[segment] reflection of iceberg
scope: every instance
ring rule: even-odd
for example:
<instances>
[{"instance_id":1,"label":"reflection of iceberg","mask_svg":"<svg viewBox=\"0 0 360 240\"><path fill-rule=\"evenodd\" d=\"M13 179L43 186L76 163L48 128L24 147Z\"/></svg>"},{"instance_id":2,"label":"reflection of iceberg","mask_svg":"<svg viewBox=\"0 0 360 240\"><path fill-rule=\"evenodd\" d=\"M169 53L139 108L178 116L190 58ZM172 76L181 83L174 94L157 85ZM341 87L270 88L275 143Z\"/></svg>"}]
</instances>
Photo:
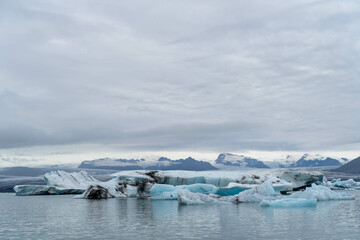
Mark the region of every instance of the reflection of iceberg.
<instances>
[{"instance_id":1,"label":"reflection of iceberg","mask_svg":"<svg viewBox=\"0 0 360 240\"><path fill-rule=\"evenodd\" d=\"M260 206L263 207L281 207L279 208L286 207L316 207L317 203L317 200L315 199L310 199L292 198L283 198L285 199L269 200L265 200L265 199L260 202Z\"/></svg>"}]
</instances>

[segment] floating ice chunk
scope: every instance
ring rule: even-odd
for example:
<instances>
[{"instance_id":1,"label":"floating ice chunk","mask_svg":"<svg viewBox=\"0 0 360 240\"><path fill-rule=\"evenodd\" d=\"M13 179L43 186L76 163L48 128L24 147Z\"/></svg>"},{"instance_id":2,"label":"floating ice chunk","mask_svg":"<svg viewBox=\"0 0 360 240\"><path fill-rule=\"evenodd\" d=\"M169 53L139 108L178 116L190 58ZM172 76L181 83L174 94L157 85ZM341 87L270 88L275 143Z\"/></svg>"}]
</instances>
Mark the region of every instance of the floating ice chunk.
<instances>
[{"instance_id":1,"label":"floating ice chunk","mask_svg":"<svg viewBox=\"0 0 360 240\"><path fill-rule=\"evenodd\" d=\"M291 183L294 189L295 188L299 188L309 186L314 183L319 184L324 184L326 183L326 179L323 175L323 174L319 172L301 171L286 171L281 174L279 178Z\"/></svg>"},{"instance_id":2,"label":"floating ice chunk","mask_svg":"<svg viewBox=\"0 0 360 240\"><path fill-rule=\"evenodd\" d=\"M84 190L82 189L72 189L62 188L44 185L18 185L14 187L14 190L17 196L37 195L46 195L71 194L80 194L84 192Z\"/></svg>"},{"instance_id":3,"label":"floating ice chunk","mask_svg":"<svg viewBox=\"0 0 360 240\"><path fill-rule=\"evenodd\" d=\"M115 191L112 189L111 188L109 189L101 185L89 185L85 192L80 195L75 197L76 198L98 199L103 199L119 197L126 197L125 195L120 192L116 191Z\"/></svg>"},{"instance_id":4,"label":"floating ice chunk","mask_svg":"<svg viewBox=\"0 0 360 240\"><path fill-rule=\"evenodd\" d=\"M293 198L282 198L284 199L271 200L267 200L263 199L260 204L261 207L281 207L279 208L288 207L316 207L317 203L317 199L311 199Z\"/></svg>"},{"instance_id":5,"label":"floating ice chunk","mask_svg":"<svg viewBox=\"0 0 360 240\"><path fill-rule=\"evenodd\" d=\"M332 181L331 180L331 184L334 189L346 189L351 188L356 189L360 189L360 183L355 181L352 179L345 180L337 179Z\"/></svg>"},{"instance_id":6,"label":"floating ice chunk","mask_svg":"<svg viewBox=\"0 0 360 240\"><path fill-rule=\"evenodd\" d=\"M53 171L44 175L44 180L47 185L39 185L29 186L25 185L15 186L14 189L17 195L35 195L58 194L81 194L87 189L88 185L96 185L102 183L97 180L84 171L78 172L68 173L63 171L57 170L59 171Z\"/></svg>"},{"instance_id":7,"label":"floating ice chunk","mask_svg":"<svg viewBox=\"0 0 360 240\"><path fill-rule=\"evenodd\" d=\"M301 198L312 199L316 199L320 201L331 200L353 200L356 198L355 197L346 193L342 192L336 192L327 187L319 185L313 184L312 183L311 187L308 187L303 191L296 192L289 196L292 198Z\"/></svg>"},{"instance_id":8,"label":"floating ice chunk","mask_svg":"<svg viewBox=\"0 0 360 240\"><path fill-rule=\"evenodd\" d=\"M235 200L233 198L221 197L216 197L216 195L212 194L208 195L200 193L193 193L186 189L183 189L178 191L178 204L181 205L192 205L201 204L218 203L222 203L231 202Z\"/></svg>"},{"instance_id":9,"label":"floating ice chunk","mask_svg":"<svg viewBox=\"0 0 360 240\"><path fill-rule=\"evenodd\" d=\"M184 189L194 193L198 193L207 194L215 193L217 191L217 187L213 185L209 184L198 184L186 185L174 186L166 184L154 184L151 189L150 192L153 199L177 199L178 197L178 193L180 190L184 190Z\"/></svg>"},{"instance_id":10,"label":"floating ice chunk","mask_svg":"<svg viewBox=\"0 0 360 240\"><path fill-rule=\"evenodd\" d=\"M227 187L223 188L219 188L219 190L215 193L222 196L226 196L235 195L241 192L252 188L258 185L254 184L243 184L231 182ZM278 183L276 184L272 184L272 186L275 191L275 192L279 193L283 191L292 191L293 188L292 187L290 183Z\"/></svg>"},{"instance_id":11,"label":"floating ice chunk","mask_svg":"<svg viewBox=\"0 0 360 240\"><path fill-rule=\"evenodd\" d=\"M46 185L18 185L14 187L14 190L18 196L35 195L46 195L51 187Z\"/></svg>"},{"instance_id":12,"label":"floating ice chunk","mask_svg":"<svg viewBox=\"0 0 360 240\"><path fill-rule=\"evenodd\" d=\"M238 202L260 202L264 199L266 199L271 200L276 199L277 194L272 186L271 182L267 181L248 190L243 191L236 195L235 196Z\"/></svg>"},{"instance_id":13,"label":"floating ice chunk","mask_svg":"<svg viewBox=\"0 0 360 240\"><path fill-rule=\"evenodd\" d=\"M177 199L178 193L178 191L174 186L166 184L154 184L151 189L150 192L152 199L169 199L169 200L173 199Z\"/></svg>"}]
</instances>

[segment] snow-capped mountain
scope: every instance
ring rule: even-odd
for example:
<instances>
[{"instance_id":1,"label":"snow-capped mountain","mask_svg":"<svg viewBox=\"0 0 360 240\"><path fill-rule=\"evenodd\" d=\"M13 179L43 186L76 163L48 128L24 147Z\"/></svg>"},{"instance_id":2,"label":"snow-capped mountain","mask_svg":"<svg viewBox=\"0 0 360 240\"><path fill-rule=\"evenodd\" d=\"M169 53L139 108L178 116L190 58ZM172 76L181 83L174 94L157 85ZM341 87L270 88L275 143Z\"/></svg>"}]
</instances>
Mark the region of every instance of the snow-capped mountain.
<instances>
[{"instance_id":1,"label":"snow-capped mountain","mask_svg":"<svg viewBox=\"0 0 360 240\"><path fill-rule=\"evenodd\" d=\"M340 166L348 162L348 159L344 158L334 158L326 156L323 156L319 154L305 154L301 156L300 157L295 155L287 155L285 158L278 161L272 163L271 165L274 167L277 165L277 167L283 168L296 167L317 167L336 166Z\"/></svg>"},{"instance_id":2,"label":"snow-capped mountain","mask_svg":"<svg viewBox=\"0 0 360 240\"><path fill-rule=\"evenodd\" d=\"M100 158L102 159L90 160L82 161L78 168L99 169L103 169L122 170L136 170L143 169L140 164L145 162L145 159L118 159L104 158Z\"/></svg>"},{"instance_id":3,"label":"snow-capped mountain","mask_svg":"<svg viewBox=\"0 0 360 240\"><path fill-rule=\"evenodd\" d=\"M230 167L239 168L269 168L269 166L268 166L261 161L254 158L242 155L238 155L229 153L221 153L215 161L217 167L218 165L220 169L225 167L228 168Z\"/></svg>"},{"instance_id":4,"label":"snow-capped mountain","mask_svg":"<svg viewBox=\"0 0 360 240\"><path fill-rule=\"evenodd\" d=\"M213 166L208 162L203 161L199 161L189 157L185 159L172 160L168 158L164 157L160 157L157 161L148 161L144 159L118 159L104 158L100 159L83 161L78 168L93 169L101 169L124 170L138 170L142 169L149 170L192 170L196 171L211 170L217 170L217 168Z\"/></svg>"},{"instance_id":5,"label":"snow-capped mountain","mask_svg":"<svg viewBox=\"0 0 360 240\"><path fill-rule=\"evenodd\" d=\"M196 171L209 170L224 169L224 170L252 168L285 168L308 167L317 167L340 166L349 161L344 158L334 158L317 154L289 155L284 156L284 157L274 161L263 161L249 156L226 153L221 153L213 163L213 165L207 161L200 161L190 157L183 159L174 160L164 157L149 159L118 159L106 158L83 161L78 168L87 169L97 169L126 170L192 170Z\"/></svg>"}]
</instances>

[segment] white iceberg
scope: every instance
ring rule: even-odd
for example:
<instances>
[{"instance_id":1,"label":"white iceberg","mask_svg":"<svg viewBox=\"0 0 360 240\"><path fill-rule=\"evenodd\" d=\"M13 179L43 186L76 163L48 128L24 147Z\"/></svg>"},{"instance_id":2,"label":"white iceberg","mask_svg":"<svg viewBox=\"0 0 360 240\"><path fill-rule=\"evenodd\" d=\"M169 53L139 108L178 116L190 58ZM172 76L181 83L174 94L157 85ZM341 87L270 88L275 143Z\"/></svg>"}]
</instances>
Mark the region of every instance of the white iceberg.
<instances>
[{"instance_id":1,"label":"white iceberg","mask_svg":"<svg viewBox=\"0 0 360 240\"><path fill-rule=\"evenodd\" d=\"M44 175L44 180L47 185L19 185L14 187L15 194L20 196L29 195L35 195L58 194L80 194L84 192L89 185L96 185L102 183L97 180L84 171L78 172L68 173L63 171L57 170L59 171L53 171Z\"/></svg>"},{"instance_id":2,"label":"white iceberg","mask_svg":"<svg viewBox=\"0 0 360 240\"><path fill-rule=\"evenodd\" d=\"M244 202L260 202L264 199L271 200L275 200L278 195L279 197L279 194L275 192L275 191L271 183L271 182L268 181L263 183L248 190L246 190L236 195L235 196L236 200L241 203Z\"/></svg>"},{"instance_id":3,"label":"white iceberg","mask_svg":"<svg viewBox=\"0 0 360 240\"><path fill-rule=\"evenodd\" d=\"M340 179L335 179L330 182L328 182L328 186L329 185L331 189L336 190L344 189L351 190L360 190L360 182L356 182L355 180L351 179L346 180L342 180L339 178Z\"/></svg>"},{"instance_id":4,"label":"white iceberg","mask_svg":"<svg viewBox=\"0 0 360 240\"><path fill-rule=\"evenodd\" d=\"M219 197L216 195L212 194L208 195L200 193L193 193L186 189L184 189L178 191L178 204L181 205L191 205L215 203L226 203L233 202L235 198L229 197Z\"/></svg>"},{"instance_id":5,"label":"white iceberg","mask_svg":"<svg viewBox=\"0 0 360 240\"><path fill-rule=\"evenodd\" d=\"M344 192L336 192L325 186L317 185L312 183L311 187L308 187L303 191L296 192L290 195L291 198L300 198L313 199L317 199L318 201L333 200L353 200L356 198L355 197Z\"/></svg>"},{"instance_id":6,"label":"white iceberg","mask_svg":"<svg viewBox=\"0 0 360 240\"><path fill-rule=\"evenodd\" d=\"M317 199L312 199L292 198L285 198L283 199L271 200L267 200L263 199L260 203L260 206L263 207L277 207L281 208L288 207L316 207L317 203Z\"/></svg>"}]
</instances>

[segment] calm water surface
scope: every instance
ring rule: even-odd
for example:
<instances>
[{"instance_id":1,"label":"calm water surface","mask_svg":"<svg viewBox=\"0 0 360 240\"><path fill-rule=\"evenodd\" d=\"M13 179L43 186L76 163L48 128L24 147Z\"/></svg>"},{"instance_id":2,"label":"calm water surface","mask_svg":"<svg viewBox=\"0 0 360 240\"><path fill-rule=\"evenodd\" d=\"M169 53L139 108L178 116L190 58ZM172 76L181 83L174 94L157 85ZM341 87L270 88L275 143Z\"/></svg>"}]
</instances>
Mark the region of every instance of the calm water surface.
<instances>
[{"instance_id":1,"label":"calm water surface","mask_svg":"<svg viewBox=\"0 0 360 240\"><path fill-rule=\"evenodd\" d=\"M73 199L72 195L54 196L31 196L21 197L6 193L0 193L0 239L129 239L133 240L142 239L360 239L360 202L358 197L353 201L335 201L319 202L316 208L289 208L285 209L273 208L261 208L258 204L235 204L229 203L213 205L178 206L177 201L168 201L144 199L118 199L96 200ZM360 196L360 191L350 192L350 194Z\"/></svg>"}]
</instances>

